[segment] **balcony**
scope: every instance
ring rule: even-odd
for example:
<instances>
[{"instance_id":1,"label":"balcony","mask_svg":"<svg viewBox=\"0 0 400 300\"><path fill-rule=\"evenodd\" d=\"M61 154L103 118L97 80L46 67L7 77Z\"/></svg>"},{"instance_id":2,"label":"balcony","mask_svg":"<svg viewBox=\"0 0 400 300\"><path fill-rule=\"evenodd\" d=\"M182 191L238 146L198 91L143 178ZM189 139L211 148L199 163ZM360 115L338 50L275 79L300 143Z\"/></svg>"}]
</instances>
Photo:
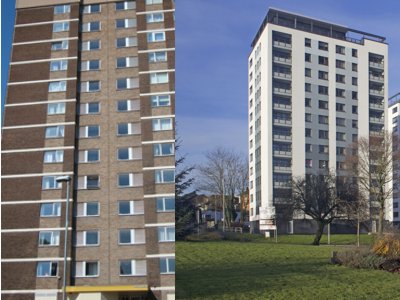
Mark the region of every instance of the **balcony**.
<instances>
[{"instance_id":1,"label":"balcony","mask_svg":"<svg viewBox=\"0 0 400 300\"><path fill-rule=\"evenodd\" d=\"M285 49L292 49L292 46L288 41L284 40L274 40L273 42L273 46L276 47L282 48Z\"/></svg>"},{"instance_id":2,"label":"balcony","mask_svg":"<svg viewBox=\"0 0 400 300\"><path fill-rule=\"evenodd\" d=\"M375 68L380 69L384 69L384 64L381 62L376 62L370 61L369 64L369 66Z\"/></svg>"},{"instance_id":3,"label":"balcony","mask_svg":"<svg viewBox=\"0 0 400 300\"><path fill-rule=\"evenodd\" d=\"M370 80L373 81L380 83L382 83L383 85L384 81L384 76L378 76L370 74L369 77Z\"/></svg>"},{"instance_id":4,"label":"balcony","mask_svg":"<svg viewBox=\"0 0 400 300\"><path fill-rule=\"evenodd\" d=\"M276 87L274 87L273 90L274 93L279 95L290 96L291 94L291 89L282 88Z\"/></svg>"},{"instance_id":5,"label":"balcony","mask_svg":"<svg viewBox=\"0 0 400 300\"><path fill-rule=\"evenodd\" d=\"M291 188L291 183L287 181L274 181L273 184L274 188Z\"/></svg>"},{"instance_id":6,"label":"balcony","mask_svg":"<svg viewBox=\"0 0 400 300\"><path fill-rule=\"evenodd\" d=\"M284 119L274 118L273 121L274 125L279 125L290 126L292 125L292 121L289 119Z\"/></svg>"},{"instance_id":7,"label":"balcony","mask_svg":"<svg viewBox=\"0 0 400 300\"><path fill-rule=\"evenodd\" d=\"M278 150L274 150L273 152L274 156L279 157L286 157L291 158L292 154L292 152L290 151Z\"/></svg>"},{"instance_id":8,"label":"balcony","mask_svg":"<svg viewBox=\"0 0 400 300\"><path fill-rule=\"evenodd\" d=\"M291 135L275 134L273 134L273 139L276 141L291 141L292 139Z\"/></svg>"},{"instance_id":9,"label":"balcony","mask_svg":"<svg viewBox=\"0 0 400 300\"><path fill-rule=\"evenodd\" d=\"M370 136L377 137L382 137L384 136L384 132L380 131L370 131Z\"/></svg>"},{"instance_id":10,"label":"balcony","mask_svg":"<svg viewBox=\"0 0 400 300\"><path fill-rule=\"evenodd\" d=\"M277 63L281 63L289 65L292 63L292 59L290 57L286 57L274 56L273 61Z\"/></svg>"},{"instance_id":11,"label":"balcony","mask_svg":"<svg viewBox=\"0 0 400 300\"><path fill-rule=\"evenodd\" d=\"M369 92L371 95L377 96L384 97L384 90L382 90L370 89Z\"/></svg>"},{"instance_id":12,"label":"balcony","mask_svg":"<svg viewBox=\"0 0 400 300\"><path fill-rule=\"evenodd\" d=\"M292 79L292 75L290 73L286 73L275 71L273 73L274 78L277 79L290 80Z\"/></svg>"},{"instance_id":13,"label":"balcony","mask_svg":"<svg viewBox=\"0 0 400 300\"><path fill-rule=\"evenodd\" d=\"M369 105L370 109L379 110L384 110L384 104L382 103L370 103Z\"/></svg>"},{"instance_id":14,"label":"balcony","mask_svg":"<svg viewBox=\"0 0 400 300\"><path fill-rule=\"evenodd\" d=\"M278 172L287 173L291 173L292 171L292 167L290 166L273 166L273 170Z\"/></svg>"},{"instance_id":15,"label":"balcony","mask_svg":"<svg viewBox=\"0 0 400 300\"><path fill-rule=\"evenodd\" d=\"M369 120L372 124L373 123L384 124L384 118L380 117L370 117Z\"/></svg>"}]
</instances>

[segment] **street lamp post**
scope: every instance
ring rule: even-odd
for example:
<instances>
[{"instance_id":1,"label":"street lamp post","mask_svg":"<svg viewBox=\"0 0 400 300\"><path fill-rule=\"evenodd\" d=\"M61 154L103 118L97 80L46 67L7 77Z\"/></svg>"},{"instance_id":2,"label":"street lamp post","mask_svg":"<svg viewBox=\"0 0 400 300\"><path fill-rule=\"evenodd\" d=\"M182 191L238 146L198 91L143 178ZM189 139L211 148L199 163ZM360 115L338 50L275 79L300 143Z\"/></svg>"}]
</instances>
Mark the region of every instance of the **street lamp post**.
<instances>
[{"instance_id":1,"label":"street lamp post","mask_svg":"<svg viewBox=\"0 0 400 300\"><path fill-rule=\"evenodd\" d=\"M64 242L64 250L63 281L63 295L61 299L66 300L66 286L67 266L67 242L68 236L69 216L69 197L71 176L61 176L56 178L57 183L58 182L67 182L66 201L65 225Z\"/></svg>"},{"instance_id":2,"label":"street lamp post","mask_svg":"<svg viewBox=\"0 0 400 300\"><path fill-rule=\"evenodd\" d=\"M223 232L225 232L225 189L224 176L222 179L222 189L223 193L222 197L223 203Z\"/></svg>"}]
</instances>

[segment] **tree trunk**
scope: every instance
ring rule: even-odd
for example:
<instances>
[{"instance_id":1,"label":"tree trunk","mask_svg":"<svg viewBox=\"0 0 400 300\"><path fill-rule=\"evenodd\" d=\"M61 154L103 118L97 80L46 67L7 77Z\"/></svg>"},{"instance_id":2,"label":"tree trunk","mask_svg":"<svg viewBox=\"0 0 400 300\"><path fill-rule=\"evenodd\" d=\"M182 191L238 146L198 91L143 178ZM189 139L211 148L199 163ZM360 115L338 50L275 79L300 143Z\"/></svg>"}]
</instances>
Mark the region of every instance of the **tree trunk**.
<instances>
[{"instance_id":1,"label":"tree trunk","mask_svg":"<svg viewBox=\"0 0 400 300\"><path fill-rule=\"evenodd\" d=\"M384 207L381 206L379 212L379 218L378 231L378 235L382 235L383 233L383 229L384 213Z\"/></svg>"},{"instance_id":2,"label":"tree trunk","mask_svg":"<svg viewBox=\"0 0 400 300\"><path fill-rule=\"evenodd\" d=\"M320 240L322 236L325 224L321 221L316 221L318 222L318 226L314 240L312 244L315 245L320 245Z\"/></svg>"},{"instance_id":3,"label":"tree trunk","mask_svg":"<svg viewBox=\"0 0 400 300\"><path fill-rule=\"evenodd\" d=\"M357 222L357 247L360 247L360 220L358 217Z\"/></svg>"}]
</instances>

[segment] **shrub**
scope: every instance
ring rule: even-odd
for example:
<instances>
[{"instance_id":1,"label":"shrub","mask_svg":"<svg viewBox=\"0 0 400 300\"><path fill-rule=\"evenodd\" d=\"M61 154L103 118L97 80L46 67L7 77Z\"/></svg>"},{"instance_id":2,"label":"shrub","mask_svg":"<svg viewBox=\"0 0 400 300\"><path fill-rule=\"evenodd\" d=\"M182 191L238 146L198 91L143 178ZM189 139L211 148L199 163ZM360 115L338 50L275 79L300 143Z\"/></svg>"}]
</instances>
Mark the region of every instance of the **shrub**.
<instances>
[{"instance_id":1,"label":"shrub","mask_svg":"<svg viewBox=\"0 0 400 300\"><path fill-rule=\"evenodd\" d=\"M380 256L390 258L399 258L400 256L400 234L395 232L386 234L382 237L377 239L374 244L372 249L374 253Z\"/></svg>"},{"instance_id":2,"label":"shrub","mask_svg":"<svg viewBox=\"0 0 400 300\"><path fill-rule=\"evenodd\" d=\"M349 250L337 253L336 254L333 262L342 265L354 268L371 269L379 269L381 264L386 260L382 257L370 252L368 249L352 249L354 250Z\"/></svg>"}]
</instances>

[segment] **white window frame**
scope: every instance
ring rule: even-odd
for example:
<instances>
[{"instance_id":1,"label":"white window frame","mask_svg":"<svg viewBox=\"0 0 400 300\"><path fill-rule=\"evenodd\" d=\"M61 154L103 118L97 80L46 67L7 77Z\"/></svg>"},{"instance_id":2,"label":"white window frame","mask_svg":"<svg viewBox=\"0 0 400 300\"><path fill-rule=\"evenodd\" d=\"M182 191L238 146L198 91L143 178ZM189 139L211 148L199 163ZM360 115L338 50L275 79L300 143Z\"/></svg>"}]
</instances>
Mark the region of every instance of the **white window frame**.
<instances>
[{"instance_id":1,"label":"white window frame","mask_svg":"<svg viewBox=\"0 0 400 300\"><path fill-rule=\"evenodd\" d=\"M67 5L58 5L54 6L54 15L68 13L70 13L70 6L69 4Z\"/></svg>"},{"instance_id":2,"label":"white window frame","mask_svg":"<svg viewBox=\"0 0 400 300\"><path fill-rule=\"evenodd\" d=\"M99 202L95 201L90 201L92 202L86 202L78 203L77 205L77 209L75 215L77 217L96 217L100 216L100 207ZM97 204L97 214L95 215L88 215L87 213L88 209L88 204ZM79 207L82 207L83 214L79 214L79 210L80 211Z\"/></svg>"},{"instance_id":3,"label":"white window frame","mask_svg":"<svg viewBox=\"0 0 400 300\"><path fill-rule=\"evenodd\" d=\"M139 79L137 78L117 78L116 83L116 90L121 90L134 89L139 87ZM118 82L124 80L125 82L126 87L118 87Z\"/></svg>"},{"instance_id":4,"label":"white window frame","mask_svg":"<svg viewBox=\"0 0 400 300\"><path fill-rule=\"evenodd\" d=\"M125 112L136 111L140 110L140 100L136 99L132 100L126 99L122 99L124 100L118 100L116 104L117 107L116 108L117 112ZM119 108L118 106L120 102L127 102L127 110L119 110Z\"/></svg>"},{"instance_id":5,"label":"white window frame","mask_svg":"<svg viewBox=\"0 0 400 300\"><path fill-rule=\"evenodd\" d=\"M127 57L118 57L116 60L116 68L119 69L135 67L139 66L138 65L138 57L134 56L131 56ZM124 63L124 65L123 66L119 66L119 62L120 62L123 61Z\"/></svg>"},{"instance_id":6,"label":"white window frame","mask_svg":"<svg viewBox=\"0 0 400 300\"><path fill-rule=\"evenodd\" d=\"M159 72L155 73L151 73L150 76L150 84L165 84L169 82L169 73L167 72Z\"/></svg>"},{"instance_id":7,"label":"white window frame","mask_svg":"<svg viewBox=\"0 0 400 300\"><path fill-rule=\"evenodd\" d=\"M155 131L160 131L173 130L173 123L172 118L158 118L152 120L152 130ZM169 121L166 121L167 120Z\"/></svg>"},{"instance_id":8,"label":"white window frame","mask_svg":"<svg viewBox=\"0 0 400 300\"><path fill-rule=\"evenodd\" d=\"M101 109L101 105L100 102L86 102L88 103L83 103L79 105L79 114L82 115L100 114ZM98 111L94 112L91 112L89 111L91 106L97 104L98 104Z\"/></svg>"},{"instance_id":9,"label":"white window frame","mask_svg":"<svg viewBox=\"0 0 400 300\"><path fill-rule=\"evenodd\" d=\"M97 138L101 136L100 129L100 125L86 125L88 126L83 126L79 127L79 135L78 133L79 138ZM89 127L93 127L96 126L98 127L98 135L94 136L89 136ZM81 134L84 130L84 134L82 136Z\"/></svg>"},{"instance_id":10,"label":"white window frame","mask_svg":"<svg viewBox=\"0 0 400 300\"><path fill-rule=\"evenodd\" d=\"M155 13L150 13L146 14L146 23L154 23L163 22L164 20L164 14L161 12L153 12ZM161 18L156 18L156 17L160 17Z\"/></svg>"},{"instance_id":11,"label":"white window frame","mask_svg":"<svg viewBox=\"0 0 400 300\"><path fill-rule=\"evenodd\" d=\"M120 161L125 161L138 160L142 159L142 151L141 147L121 147L117 149L117 160ZM128 150L128 158L126 159L121 159L119 153L120 155L120 150ZM140 149L140 157L134 157L134 148L139 149Z\"/></svg>"},{"instance_id":12,"label":"white window frame","mask_svg":"<svg viewBox=\"0 0 400 300\"><path fill-rule=\"evenodd\" d=\"M97 32L101 31L101 22L99 21L94 21L90 22L86 22L82 24L81 32ZM98 22L98 29L92 29L93 25L97 24Z\"/></svg>"},{"instance_id":13,"label":"white window frame","mask_svg":"<svg viewBox=\"0 0 400 300\"><path fill-rule=\"evenodd\" d=\"M146 5L161 4L163 3L163 0L146 0Z\"/></svg>"},{"instance_id":14,"label":"white window frame","mask_svg":"<svg viewBox=\"0 0 400 300\"><path fill-rule=\"evenodd\" d=\"M133 36L128 36L130 37L125 37L117 38L116 41L116 48L124 48L133 47L137 47L137 37ZM123 38L125 41L125 45L123 46L118 46L118 40L122 40Z\"/></svg>"},{"instance_id":15,"label":"white window frame","mask_svg":"<svg viewBox=\"0 0 400 300\"><path fill-rule=\"evenodd\" d=\"M100 232L97 230L88 230L84 231L77 231L75 237L74 246L77 247L86 247L99 246L100 244ZM89 244L87 240L88 233L96 233L97 237L97 243L95 244ZM83 241L81 242L83 243L79 243L79 240Z\"/></svg>"},{"instance_id":16,"label":"white window frame","mask_svg":"<svg viewBox=\"0 0 400 300\"><path fill-rule=\"evenodd\" d=\"M45 138L48 139L59 138L63 138L65 134L65 130L64 125L61 125L57 126L49 126L45 128ZM50 131L51 129L55 129L56 130L55 135L50 135Z\"/></svg>"},{"instance_id":17,"label":"white window frame","mask_svg":"<svg viewBox=\"0 0 400 300\"><path fill-rule=\"evenodd\" d=\"M118 202L118 215L123 216L139 215L143 215L144 213L144 201L142 200L121 200L119 201ZM121 213L120 210L120 205L123 203L128 203L129 205L129 212L127 213ZM140 202L140 206L139 204Z\"/></svg>"},{"instance_id":18,"label":"white window frame","mask_svg":"<svg viewBox=\"0 0 400 300\"><path fill-rule=\"evenodd\" d=\"M96 174L91 175L79 176L78 175L77 181L78 179L77 189L80 190L91 190L96 189L94 190L100 189L101 184L100 180L100 176ZM93 187L88 187L87 181L88 183L88 177L92 177L90 176L97 176L98 183L97 186ZM79 180L83 180L83 185L81 188L79 185Z\"/></svg>"},{"instance_id":19,"label":"white window frame","mask_svg":"<svg viewBox=\"0 0 400 300\"><path fill-rule=\"evenodd\" d=\"M99 59L96 59L92 60L86 60L81 62L80 71L96 71L101 69L101 60ZM91 63L94 62L98 62L98 68L91 68Z\"/></svg>"},{"instance_id":20,"label":"white window frame","mask_svg":"<svg viewBox=\"0 0 400 300\"><path fill-rule=\"evenodd\" d=\"M175 274L175 269L176 265L175 262L175 258L173 257L163 257L165 258L160 258L160 274ZM166 271L164 272L161 271L161 267L162 261L165 261L166 269ZM171 270L170 261L174 261L174 269L172 272Z\"/></svg>"},{"instance_id":21,"label":"white window frame","mask_svg":"<svg viewBox=\"0 0 400 300\"><path fill-rule=\"evenodd\" d=\"M153 145L153 155L156 157L167 156L171 156L175 155L174 143L157 143ZM163 145L171 145L172 147L172 152L167 154L164 154L163 151ZM158 155L157 153L158 151Z\"/></svg>"},{"instance_id":22,"label":"white window frame","mask_svg":"<svg viewBox=\"0 0 400 300\"><path fill-rule=\"evenodd\" d=\"M43 176L42 179L42 190L57 190L62 189L62 183L56 181L57 176ZM45 188L45 179L50 180L52 180L52 182L49 181L49 187L47 188Z\"/></svg>"},{"instance_id":23,"label":"white window frame","mask_svg":"<svg viewBox=\"0 0 400 300\"><path fill-rule=\"evenodd\" d=\"M76 261L75 264L75 277L78 278L96 277L99 277L100 271L100 265L99 261ZM97 274L93 275L85 275L88 263L96 263L97 265ZM80 264L81 266L82 273L81 274L77 274L77 265Z\"/></svg>"},{"instance_id":24,"label":"white window frame","mask_svg":"<svg viewBox=\"0 0 400 300\"><path fill-rule=\"evenodd\" d=\"M51 50L54 51L59 51L68 50L69 46L69 41L67 40L63 41L61 41L53 42L51 44ZM60 45L60 48L58 48L58 45Z\"/></svg>"},{"instance_id":25,"label":"white window frame","mask_svg":"<svg viewBox=\"0 0 400 300\"><path fill-rule=\"evenodd\" d=\"M90 4L83 6L83 8L82 13L85 14L89 14L100 13L101 11L101 4ZM92 12L92 7L94 6L98 6L99 8L99 10L94 12Z\"/></svg>"},{"instance_id":26,"label":"white window frame","mask_svg":"<svg viewBox=\"0 0 400 300\"><path fill-rule=\"evenodd\" d=\"M137 26L137 20L134 18L127 18L123 19L116 19L115 24L115 28L118 29L122 29L133 28ZM120 21L124 21L124 25L123 27L119 27L118 24Z\"/></svg>"},{"instance_id":27,"label":"white window frame","mask_svg":"<svg viewBox=\"0 0 400 300\"><path fill-rule=\"evenodd\" d=\"M141 128L140 123L118 123L117 126L117 136L137 135L140 134L141 130ZM121 125L127 125L128 132L126 133L119 133L119 126ZM137 131L134 131L134 129L137 129Z\"/></svg>"},{"instance_id":28,"label":"white window frame","mask_svg":"<svg viewBox=\"0 0 400 300\"><path fill-rule=\"evenodd\" d=\"M154 107L166 107L171 105L171 99L170 95L154 95L150 97L151 102L151 106ZM166 99L163 99L164 98Z\"/></svg>"},{"instance_id":29,"label":"white window frame","mask_svg":"<svg viewBox=\"0 0 400 300\"><path fill-rule=\"evenodd\" d=\"M139 229L141 228L134 229L126 228L122 228L118 230L118 244L121 245L134 245L145 244L145 229ZM130 239L130 241L125 243L122 243L121 240L121 232L123 231L129 231ZM137 241L137 236L136 231L140 231L139 230L143 232L143 241Z\"/></svg>"},{"instance_id":30,"label":"white window frame","mask_svg":"<svg viewBox=\"0 0 400 300\"><path fill-rule=\"evenodd\" d=\"M174 212L175 210L175 198L173 197L158 197L157 196L156 201L157 212ZM174 209L167 209L166 206L166 202L167 200L173 202L174 204ZM162 209L159 209L159 205L161 202Z\"/></svg>"},{"instance_id":31,"label":"white window frame","mask_svg":"<svg viewBox=\"0 0 400 300\"><path fill-rule=\"evenodd\" d=\"M51 72L64 71L68 69L68 60L55 60L50 62L50 70Z\"/></svg>"},{"instance_id":32,"label":"white window frame","mask_svg":"<svg viewBox=\"0 0 400 300\"><path fill-rule=\"evenodd\" d=\"M131 266L131 273L129 274L121 274L121 271L119 272L119 276L123 277L130 276L146 276L147 274L147 268L146 261L144 260L120 260L119 263L119 270L121 270L121 263L123 263L130 262ZM136 262L139 261L144 262L145 268L144 272L143 274L137 273Z\"/></svg>"},{"instance_id":33,"label":"white window frame","mask_svg":"<svg viewBox=\"0 0 400 300\"><path fill-rule=\"evenodd\" d=\"M64 150L47 150L49 151L44 151L44 154L43 163L46 164L62 163L63 162L64 154Z\"/></svg>"},{"instance_id":34,"label":"white window frame","mask_svg":"<svg viewBox=\"0 0 400 300\"><path fill-rule=\"evenodd\" d=\"M65 80L63 81L58 81L50 82L48 86L48 92L51 93L60 92L64 92L66 91L67 83Z\"/></svg>"},{"instance_id":35,"label":"white window frame","mask_svg":"<svg viewBox=\"0 0 400 300\"><path fill-rule=\"evenodd\" d=\"M138 187L142 186L142 180L139 180L139 183L135 184L134 175L138 175L138 173L121 173L117 174L117 184L118 188L123 188ZM120 185L120 176L125 176L128 175L129 183L128 185Z\"/></svg>"},{"instance_id":36,"label":"white window frame","mask_svg":"<svg viewBox=\"0 0 400 300\"><path fill-rule=\"evenodd\" d=\"M90 40L82 41L81 46L81 51L93 51L100 50L101 48L101 40L97 39L93 39L95 40ZM92 43L95 43L93 42L98 42L99 46L98 48L92 48Z\"/></svg>"},{"instance_id":37,"label":"white window frame","mask_svg":"<svg viewBox=\"0 0 400 300\"><path fill-rule=\"evenodd\" d=\"M70 25L69 27L69 23L68 21L65 21L61 22L57 22L53 23L53 32L64 32L69 31Z\"/></svg>"},{"instance_id":38,"label":"white window frame","mask_svg":"<svg viewBox=\"0 0 400 300\"><path fill-rule=\"evenodd\" d=\"M156 51L148 53L149 64L150 63L166 62L168 60L167 55L167 51Z\"/></svg>"},{"instance_id":39,"label":"white window frame","mask_svg":"<svg viewBox=\"0 0 400 300\"><path fill-rule=\"evenodd\" d=\"M101 81L99 80L91 80L89 81L82 81L80 87L80 93L88 93L97 92L101 91ZM95 83L98 82L98 89L91 90L90 88L90 84L93 83Z\"/></svg>"},{"instance_id":40,"label":"white window frame","mask_svg":"<svg viewBox=\"0 0 400 300\"><path fill-rule=\"evenodd\" d=\"M159 170L155 170L155 183L158 184L166 184L175 183L175 169L161 169ZM174 173L174 177L173 175L174 180L170 181L165 181L165 178L163 177L167 176L163 173L170 172L172 171Z\"/></svg>"},{"instance_id":41,"label":"white window frame","mask_svg":"<svg viewBox=\"0 0 400 300\"><path fill-rule=\"evenodd\" d=\"M43 203L41 204L40 213L40 217L48 218L51 217L60 217L61 215L61 203L59 202L50 202L48 203ZM51 206L51 214L44 214L46 205Z\"/></svg>"},{"instance_id":42,"label":"white window frame","mask_svg":"<svg viewBox=\"0 0 400 300\"><path fill-rule=\"evenodd\" d=\"M151 32L147 33L147 42L150 43L161 42L166 41L166 35L164 31L154 31L156 32Z\"/></svg>"},{"instance_id":43,"label":"white window frame","mask_svg":"<svg viewBox=\"0 0 400 300\"><path fill-rule=\"evenodd\" d=\"M81 163L98 163L100 160L100 149L89 149L85 150L80 150L78 153L78 162ZM89 155L89 151L97 151L98 155L98 160L94 161L89 161L88 159ZM81 160L81 153L83 153L84 159L85 160Z\"/></svg>"},{"instance_id":44,"label":"white window frame","mask_svg":"<svg viewBox=\"0 0 400 300\"><path fill-rule=\"evenodd\" d=\"M136 7L136 2L134 1L119 1L115 3L115 10L117 11L128 10L135 9ZM117 5L119 2L119 4L123 3L124 8L122 9L117 9Z\"/></svg>"},{"instance_id":45,"label":"white window frame","mask_svg":"<svg viewBox=\"0 0 400 300\"><path fill-rule=\"evenodd\" d=\"M39 261L38 263L37 261L36 272L36 277L57 277L58 275L58 262L50 261ZM50 274L48 275L39 275L39 265L49 264L49 268ZM54 265L56 269L56 274L52 275L51 272L53 268Z\"/></svg>"},{"instance_id":46,"label":"white window frame","mask_svg":"<svg viewBox=\"0 0 400 300\"><path fill-rule=\"evenodd\" d=\"M65 114L66 109L66 105L65 102L58 102L56 103L48 103L47 111L47 115L52 115Z\"/></svg>"},{"instance_id":47,"label":"white window frame","mask_svg":"<svg viewBox=\"0 0 400 300\"><path fill-rule=\"evenodd\" d=\"M161 242L174 242L175 240L175 227L173 226L161 226L163 227L158 227L158 241ZM169 234L173 237L172 239L168 239ZM168 231L173 231L173 235L171 232Z\"/></svg>"},{"instance_id":48,"label":"white window frame","mask_svg":"<svg viewBox=\"0 0 400 300\"><path fill-rule=\"evenodd\" d=\"M58 246L59 246L60 240L60 231L39 231L39 235L38 244L39 247ZM49 244L43 243L41 242L44 241L44 235L50 235L50 240L49 238L50 243Z\"/></svg>"}]
</instances>

